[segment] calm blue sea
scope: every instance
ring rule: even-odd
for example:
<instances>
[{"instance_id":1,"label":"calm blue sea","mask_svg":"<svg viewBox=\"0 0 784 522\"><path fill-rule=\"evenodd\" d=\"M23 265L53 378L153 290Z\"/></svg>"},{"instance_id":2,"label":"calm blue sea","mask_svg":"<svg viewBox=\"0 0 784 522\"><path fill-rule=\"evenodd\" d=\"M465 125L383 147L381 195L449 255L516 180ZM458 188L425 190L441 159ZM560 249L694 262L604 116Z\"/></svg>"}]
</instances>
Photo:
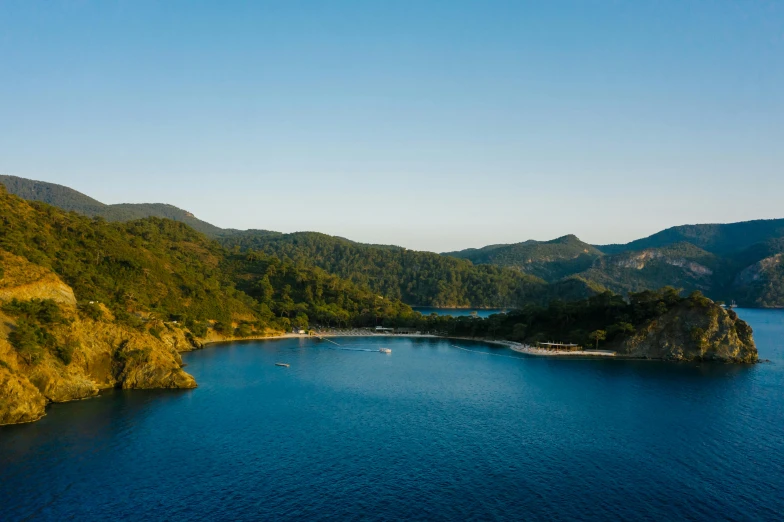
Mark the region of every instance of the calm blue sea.
<instances>
[{"instance_id":1,"label":"calm blue sea","mask_svg":"<svg viewBox=\"0 0 784 522\"><path fill-rule=\"evenodd\" d=\"M487 317L494 314L503 312L507 309L482 309L460 308L446 308L424 307L413 307L413 309L426 316L434 313L438 315L449 315L454 317L465 316L469 316L475 313L478 317Z\"/></svg>"},{"instance_id":2,"label":"calm blue sea","mask_svg":"<svg viewBox=\"0 0 784 522\"><path fill-rule=\"evenodd\" d=\"M286 340L216 345L184 357L201 387L190 391L113 391L95 399L50 407L47 417L37 423L0 428L0 520L287 520L398 520L782 520L784 498L784 311L738 310L753 326L761 355L773 363L748 366L608 360L570 360L529 357L479 343L432 340L342 338L343 349L316 340ZM390 355L370 351L382 346L393 349ZM276 362L290 363L290 368L275 367Z\"/></svg>"}]
</instances>

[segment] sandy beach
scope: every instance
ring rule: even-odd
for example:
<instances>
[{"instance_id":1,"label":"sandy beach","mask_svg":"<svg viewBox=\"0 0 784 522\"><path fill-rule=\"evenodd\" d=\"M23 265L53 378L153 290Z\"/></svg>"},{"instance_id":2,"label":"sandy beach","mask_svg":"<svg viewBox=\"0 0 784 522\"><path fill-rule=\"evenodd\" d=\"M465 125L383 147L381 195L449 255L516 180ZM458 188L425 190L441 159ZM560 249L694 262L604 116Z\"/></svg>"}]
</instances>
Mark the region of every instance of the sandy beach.
<instances>
[{"instance_id":1,"label":"sandy beach","mask_svg":"<svg viewBox=\"0 0 784 522\"><path fill-rule=\"evenodd\" d=\"M615 357L616 353L611 351L597 350L567 351L560 351L548 350L519 343L513 341L441 336L430 334L405 334L379 333L366 329L357 328L341 330L334 329L308 334L302 334L288 333L276 335L222 338L212 338L204 341L203 345L216 343L249 340L291 339L296 338L305 339L309 338L354 337L399 337L422 338L433 338L472 341L482 342L506 347L516 352L534 356L557 357Z\"/></svg>"}]
</instances>

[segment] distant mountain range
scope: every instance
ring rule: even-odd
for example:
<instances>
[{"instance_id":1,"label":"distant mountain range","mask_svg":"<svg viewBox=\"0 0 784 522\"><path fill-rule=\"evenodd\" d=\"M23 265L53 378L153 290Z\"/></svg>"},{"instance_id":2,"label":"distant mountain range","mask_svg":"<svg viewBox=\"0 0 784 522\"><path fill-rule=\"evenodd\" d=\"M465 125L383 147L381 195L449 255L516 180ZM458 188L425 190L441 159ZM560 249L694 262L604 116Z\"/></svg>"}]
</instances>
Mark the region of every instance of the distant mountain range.
<instances>
[{"instance_id":1,"label":"distant mountain range","mask_svg":"<svg viewBox=\"0 0 784 522\"><path fill-rule=\"evenodd\" d=\"M105 388L194 388L197 382L184 370L180 352L203 346L204 342L269 336L310 327L408 327L452 336L509 339L530 343L559 336L563 341L584 344L599 339L620 354L634 357L752 362L758 359L750 328L733 313L724 312L702 295L679 296L671 289L630 296L629 300L607 292L583 279L570 276L551 283L520 270L397 247L364 245L318 233L283 234L260 231L239 232L218 236L219 243L181 222L155 216L112 222L12 195L0 184L0 364L0 424L35 421L45 414L46 403L89 398ZM482 320L418 315L402 300L439 306L520 306L520 310ZM37 186L26 194L98 214L106 212L104 205L59 187ZM771 241L749 254L752 259L772 253L780 245ZM158 212L167 205L133 205L134 214ZM24 194L25 184L15 179L15 188Z\"/></svg>"},{"instance_id":2,"label":"distant mountain range","mask_svg":"<svg viewBox=\"0 0 784 522\"><path fill-rule=\"evenodd\" d=\"M736 300L740 306L767 307L784 307L784 219L751 221L731 224L688 225L673 227L626 244L589 245L572 234L549 241L528 241L512 244L501 244L440 254L413 251L400 247L357 243L343 238L308 232L286 234L261 230L238 231L222 229L198 219L188 212L168 204L127 204L107 205L67 187L10 176L0 176L0 181L11 194L110 221L126 221L148 217L160 217L180 221L218 241L225 247L259 251L307 265L313 265L384 295L415 305L452 306L516 306L526 302L541 302L553 299L578 299L606 290L624 294L670 285L688 292L698 290L717 300Z\"/></svg>"},{"instance_id":3,"label":"distant mountain range","mask_svg":"<svg viewBox=\"0 0 784 522\"><path fill-rule=\"evenodd\" d=\"M650 236L626 244L590 245L571 235L545 242L532 241L451 252L443 254L469 260L475 263L487 263L516 269L543 278L550 283L576 277L595 287L601 287L623 294L658 288L666 284L689 291L699 290L716 299L735 300L743 306L766 307L784 307L784 218L724 224L687 225L670 228Z\"/></svg>"},{"instance_id":4,"label":"distant mountain range","mask_svg":"<svg viewBox=\"0 0 784 522\"><path fill-rule=\"evenodd\" d=\"M529 273L550 282L554 282L567 276L579 273L590 268L595 260L604 254L595 247L587 244L573 235L568 235L554 240L542 242L531 240L516 244L502 245L493 245L478 249L471 249L454 252L445 253L445 255L469 260L476 264L491 264L519 269L524 272Z\"/></svg>"}]
</instances>

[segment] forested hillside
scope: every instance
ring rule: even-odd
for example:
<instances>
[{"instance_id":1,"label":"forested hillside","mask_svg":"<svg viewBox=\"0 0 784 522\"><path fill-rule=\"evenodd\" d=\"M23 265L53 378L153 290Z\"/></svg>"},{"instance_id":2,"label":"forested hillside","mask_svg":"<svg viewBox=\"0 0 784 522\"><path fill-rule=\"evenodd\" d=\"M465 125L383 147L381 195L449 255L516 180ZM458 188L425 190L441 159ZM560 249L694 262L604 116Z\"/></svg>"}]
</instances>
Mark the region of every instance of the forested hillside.
<instances>
[{"instance_id":1,"label":"forested hillside","mask_svg":"<svg viewBox=\"0 0 784 522\"><path fill-rule=\"evenodd\" d=\"M784 271L781 266L784 255L784 220L761 220L727 225L692 225L671 228L649 237L626 244L591 247L572 235L548 242L528 241L511 245L493 245L480 249L471 249L445 254L470 259L475 262L514 267L543 278L552 283L576 277L598 290L607 289L622 295L672 285L688 292L699 290L714 299L727 301L734 300L741 306L762 307L784 307Z\"/></svg>"},{"instance_id":2,"label":"forested hillside","mask_svg":"<svg viewBox=\"0 0 784 522\"><path fill-rule=\"evenodd\" d=\"M660 288L667 285L684 289L688 292L698 290L710 294L722 294L722 283L726 281L727 268L721 259L689 243L679 243L665 247L627 252L602 257L596 260L590 268L582 272L580 276L597 283L614 292L622 294Z\"/></svg>"},{"instance_id":3,"label":"forested hillside","mask_svg":"<svg viewBox=\"0 0 784 522\"><path fill-rule=\"evenodd\" d=\"M751 329L734 311L723 309L697 291L684 297L674 288L666 287L656 291L646 291L630 294L627 298L607 292L582 300L569 302L553 301L547 306L529 305L505 314L496 314L484 319L475 319L468 317L450 318L442 316L419 317L417 325L418 329L436 331L455 336L512 340L530 344L555 339L586 347L612 349L623 355L637 357L676 360L720 360L730 362L756 362L758 356Z\"/></svg>"},{"instance_id":4,"label":"forested hillside","mask_svg":"<svg viewBox=\"0 0 784 522\"><path fill-rule=\"evenodd\" d=\"M772 219L770 220L757 220L726 224L712 224L684 225L669 228L645 238L639 239L626 244L616 244L597 246L602 252L609 254L628 251L636 251L667 246L678 243L687 242L704 250L719 255L726 255L748 248L757 243L763 242L773 238L784 237L784 219Z\"/></svg>"},{"instance_id":5,"label":"forested hillside","mask_svg":"<svg viewBox=\"0 0 784 522\"><path fill-rule=\"evenodd\" d=\"M0 186L0 424L35 421L44 414L46 404L90 397L107 388L193 388L197 382L183 370L179 352L201 346L203 341L284 333L292 326L364 326L411 320L419 315L398 300L381 298L374 292L315 267L254 252L233 253L182 223L153 217L125 222L112 222L65 211L41 202L29 202L9 194Z\"/></svg>"},{"instance_id":6,"label":"forested hillside","mask_svg":"<svg viewBox=\"0 0 784 522\"><path fill-rule=\"evenodd\" d=\"M461 251L446 253L444 255L471 260L474 264L493 264L499 266L512 267L550 282L554 282L563 278L583 271L591 267L594 260L602 256L602 252L573 235L568 235L549 241L535 241L531 240L521 243L506 245L494 245L478 249L470 249Z\"/></svg>"},{"instance_id":7,"label":"forested hillside","mask_svg":"<svg viewBox=\"0 0 784 522\"><path fill-rule=\"evenodd\" d=\"M394 246L361 244L345 239L312 232L285 234L263 230L238 231L221 229L197 219L186 211L164 204L128 204L106 205L67 187L10 176L0 176L0 181L14 193L28 200L43 201L64 209L114 222L128 222L150 217L166 218L181 222L216 239L227 248L241 252L254 251L283 260L291 260L296 266L316 268L350 281L359 289L366 287L378 295L416 305L439 306L512 307L527 303L543 303L553 299L581 299L609 289L622 294L673 285L688 291L701 290L714 300L735 300L743 306L784 307L784 275L781 268L784 251L784 220L761 220L730 224L688 225L668 229L648 237L623 245L592 246L571 235L548 241L527 241L515 244L499 244L438 255ZM172 225L165 223L163 234L170 234ZM151 227L151 221L137 227ZM135 233L132 227L125 232Z\"/></svg>"},{"instance_id":8,"label":"forested hillside","mask_svg":"<svg viewBox=\"0 0 784 522\"><path fill-rule=\"evenodd\" d=\"M230 255L223 247L181 223L157 218L113 223L66 212L40 202L27 202L0 190L0 249L20 256L39 266L52 270L71 287L80 303L99 302L105 305L119 321L140 327L141 319L151 313L162 320L177 319L204 326L207 321L217 321L220 328L228 329L231 324L246 323L252 328L288 328L291 319L298 317L305 322L307 314L331 322L347 325L363 321L362 316L412 313L410 308L395 300L387 300L381 305L369 306L375 295L368 289L340 279L312 266L284 262L259 254Z\"/></svg>"},{"instance_id":9,"label":"forested hillside","mask_svg":"<svg viewBox=\"0 0 784 522\"><path fill-rule=\"evenodd\" d=\"M287 234L247 231L218 239L229 249L237 248L242 251L253 250L304 264L314 264L331 273L369 287L386 297L398 299L413 305L436 306L512 307L529 302L544 302L565 292L571 297L582 298L594 293L591 287L578 281L552 287L541 279L516 270L490 265L474 265L468 261L426 252L414 251L399 247L358 244L344 239L312 232Z\"/></svg>"},{"instance_id":10,"label":"forested hillside","mask_svg":"<svg viewBox=\"0 0 784 522\"><path fill-rule=\"evenodd\" d=\"M91 217L101 217L109 221L128 221L152 217L164 218L185 223L192 228L209 236L214 237L221 233L231 233L198 219L188 212L172 205L160 203L142 203L138 204L128 203L109 205L100 202L73 189L60 185L12 176L0 175L0 184L4 185L9 193L30 201L41 201L65 210L72 211Z\"/></svg>"},{"instance_id":11,"label":"forested hillside","mask_svg":"<svg viewBox=\"0 0 784 522\"><path fill-rule=\"evenodd\" d=\"M118 317L124 318L133 311L157 312L167 315L187 315L195 319L229 320L233 317L253 317L253 301L235 290L232 283L219 267L224 256L221 247L181 223L155 218L118 223L110 223L100 218L90 218L67 212L42 203L24 201L1 191L0 196L0 214L2 218L0 229L0 248L23 257L36 264L51 269L73 288L79 301L99 301L105 303Z\"/></svg>"},{"instance_id":12,"label":"forested hillside","mask_svg":"<svg viewBox=\"0 0 784 522\"><path fill-rule=\"evenodd\" d=\"M763 307L784 307L784 238L774 238L757 244L729 256L729 262L733 268L734 276L729 286L731 294L737 302L748 306Z\"/></svg>"}]
</instances>

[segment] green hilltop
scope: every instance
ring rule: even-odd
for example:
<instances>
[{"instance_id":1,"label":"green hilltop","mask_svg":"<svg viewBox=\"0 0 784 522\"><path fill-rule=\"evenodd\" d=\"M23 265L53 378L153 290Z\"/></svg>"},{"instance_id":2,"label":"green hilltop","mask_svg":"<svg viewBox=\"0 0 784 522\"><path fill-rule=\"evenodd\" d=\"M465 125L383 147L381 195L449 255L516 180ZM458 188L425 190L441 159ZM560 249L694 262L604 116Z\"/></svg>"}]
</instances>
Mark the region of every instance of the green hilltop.
<instances>
[{"instance_id":1,"label":"green hilltop","mask_svg":"<svg viewBox=\"0 0 784 522\"><path fill-rule=\"evenodd\" d=\"M736 300L741 306L784 307L784 274L781 267L784 247L784 219L752 221L728 224L686 225L667 229L648 237L620 245L589 245L572 234L549 241L526 241L514 244L498 244L442 254L414 251L392 245L369 245L314 232L282 233L263 230L242 231L221 229L196 218L184 210L166 204L127 204L107 205L67 187L10 176L0 176L0 181L10 192L28 200L42 201L63 209L113 222L126 222L152 217L178 221L218 241L224 248L243 253L254 251L303 266L315 268L390 299L397 299L412 305L434 306L513 307L526 303L543 303L553 299L581 299L609 290L623 294L673 285L688 292L699 290L716 300Z\"/></svg>"},{"instance_id":2,"label":"green hilltop","mask_svg":"<svg viewBox=\"0 0 784 522\"><path fill-rule=\"evenodd\" d=\"M73 211L91 217L101 217L108 221L128 221L150 217L164 218L185 223L195 230L212 237L228 232L208 223L198 219L189 212L169 204L159 203L144 203L138 204L126 203L109 205L102 203L71 188L56 184L22 178L14 176L0 175L0 184L4 185L9 193L30 201L40 201L68 211Z\"/></svg>"},{"instance_id":3,"label":"green hilltop","mask_svg":"<svg viewBox=\"0 0 784 522\"><path fill-rule=\"evenodd\" d=\"M413 305L455 307L515 307L527 302L546 302L559 287L552 287L539 278L510 269L487 264L475 265L469 261L427 252L415 251L396 246L360 244L341 238L313 232L304 232L287 234L247 231L218 238L219 242L229 249L260 251L268 255L304 264L312 264L326 271L371 289L389 298L398 299ZM594 293L586 289L583 293L570 289L581 298Z\"/></svg>"},{"instance_id":4,"label":"green hilltop","mask_svg":"<svg viewBox=\"0 0 784 522\"><path fill-rule=\"evenodd\" d=\"M52 271L71 287L79 303L98 302L104 304L119 321L131 326L145 328L141 317L153 316L165 320L182 320L200 331L208 324L217 322L228 334L244 324L245 332L288 329L292 324L306 326L310 319L328 324L375 323L375 317L393 317L411 315L411 308L394 299L377 300L374 292L315 267L254 252L230 253L219 244L180 222L153 217L125 222L109 222L101 218L91 218L38 202L27 202L0 189L0 249Z\"/></svg>"},{"instance_id":5,"label":"green hilltop","mask_svg":"<svg viewBox=\"0 0 784 522\"><path fill-rule=\"evenodd\" d=\"M494 245L480 249L471 249L457 252L445 253L444 255L471 260L474 264L491 264L514 268L550 282L554 282L571 275L578 273L591 267L594 261L604 254L598 249L582 241L574 235L568 235L549 241L530 241L508 245Z\"/></svg>"},{"instance_id":6,"label":"green hilltop","mask_svg":"<svg viewBox=\"0 0 784 522\"><path fill-rule=\"evenodd\" d=\"M598 249L607 254L663 247L682 242L689 243L706 251L719 255L728 255L750 247L758 243L767 241L772 238L784 237L784 219L772 219L770 220L757 220L726 224L705 224L676 226L664 230L645 238L639 239L626 244L617 244L597 246Z\"/></svg>"},{"instance_id":7,"label":"green hilltop","mask_svg":"<svg viewBox=\"0 0 784 522\"><path fill-rule=\"evenodd\" d=\"M622 245L590 246L573 236L567 236L548 242L528 241L512 245L495 245L486 249L473 249L445 254L470 259L475 262L515 267L553 282L576 277L597 289L605 289L625 295L669 285L689 291L699 290L714 299L727 301L734 300L741 306L758 307L784 307L784 220L758 220L724 225L689 225L668 229L652 236Z\"/></svg>"},{"instance_id":8,"label":"green hilltop","mask_svg":"<svg viewBox=\"0 0 784 522\"><path fill-rule=\"evenodd\" d=\"M153 216L125 221L67 211L40 201L27 201L0 188L0 395L0 424L35 421L45 414L46 404L90 397L107 388L193 388L198 384L184 369L180 353L209 341L277 335L296 328L403 326L437 334L534 342L556 337L582 345L602 343L622 355L647 358L754 362L758 358L749 326L696 291L684 299L674 287L655 292L635 290L674 279L684 286L709 286L718 274L747 291L738 295L763 307L780 302L782 272L780 239L750 246L729 261L687 243L636 252L601 255L570 236L528 248L529 256L542 256L525 266L548 274L552 283L520 269L384 245L366 245L318 233L283 234L263 231L236 232L213 239L179 221ZM422 316L405 303L439 306L505 306L516 310L484 319ZM595 255L590 268L569 275L568 256ZM58 194L70 196L72 206L95 204L70 192L39 191L36 197L57 201ZM605 290L609 286L628 295L624 297Z\"/></svg>"}]
</instances>

